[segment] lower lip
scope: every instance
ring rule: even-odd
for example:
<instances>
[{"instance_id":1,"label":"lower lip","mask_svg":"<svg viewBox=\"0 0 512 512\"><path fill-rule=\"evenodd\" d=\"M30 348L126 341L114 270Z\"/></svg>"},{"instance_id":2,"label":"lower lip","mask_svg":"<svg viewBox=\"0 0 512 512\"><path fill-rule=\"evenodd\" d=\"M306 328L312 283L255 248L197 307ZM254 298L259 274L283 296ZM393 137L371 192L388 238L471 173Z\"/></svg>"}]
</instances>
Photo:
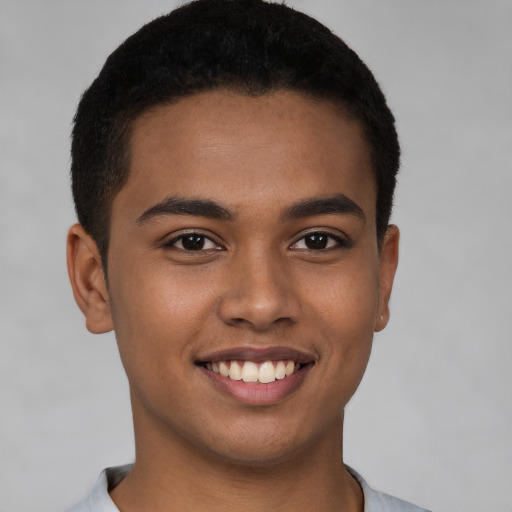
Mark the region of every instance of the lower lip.
<instances>
[{"instance_id":1,"label":"lower lip","mask_svg":"<svg viewBox=\"0 0 512 512\"><path fill-rule=\"evenodd\" d=\"M207 378L211 380L218 389L240 402L251 405L270 405L279 402L300 388L307 374L313 365L308 363L291 375L282 379L269 383L264 384L260 383L246 383L242 380L234 380L216 373L201 366L199 368Z\"/></svg>"}]
</instances>

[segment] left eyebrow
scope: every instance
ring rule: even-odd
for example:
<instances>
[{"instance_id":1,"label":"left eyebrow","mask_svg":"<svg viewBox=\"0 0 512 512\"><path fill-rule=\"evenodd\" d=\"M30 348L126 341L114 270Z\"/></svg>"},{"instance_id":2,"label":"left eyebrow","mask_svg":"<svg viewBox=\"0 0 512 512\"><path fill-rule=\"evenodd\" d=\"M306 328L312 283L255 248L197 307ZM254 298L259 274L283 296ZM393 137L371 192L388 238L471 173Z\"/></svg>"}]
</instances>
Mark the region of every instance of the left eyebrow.
<instances>
[{"instance_id":1,"label":"left eyebrow","mask_svg":"<svg viewBox=\"0 0 512 512\"><path fill-rule=\"evenodd\" d=\"M301 201L287 208L282 215L282 220L293 220L311 216L326 215L336 215L345 214L354 215L359 218L365 223L366 217L361 207L351 199L343 194L339 194L334 196L325 198L315 198Z\"/></svg>"}]
</instances>

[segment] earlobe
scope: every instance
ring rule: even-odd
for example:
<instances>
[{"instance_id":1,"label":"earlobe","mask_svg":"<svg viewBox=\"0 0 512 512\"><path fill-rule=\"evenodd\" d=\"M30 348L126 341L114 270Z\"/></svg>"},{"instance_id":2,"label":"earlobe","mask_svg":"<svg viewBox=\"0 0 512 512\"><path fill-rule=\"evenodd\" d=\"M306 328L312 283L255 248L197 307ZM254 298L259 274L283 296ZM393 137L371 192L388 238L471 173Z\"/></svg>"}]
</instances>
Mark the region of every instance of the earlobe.
<instances>
[{"instance_id":1,"label":"earlobe","mask_svg":"<svg viewBox=\"0 0 512 512\"><path fill-rule=\"evenodd\" d=\"M98 249L94 240L86 232L80 224L75 224L69 229L67 240L67 260L68 272L74 296L77 304L85 316L87 329L93 334L105 333L113 329L108 291Z\"/></svg>"},{"instance_id":2,"label":"earlobe","mask_svg":"<svg viewBox=\"0 0 512 512\"><path fill-rule=\"evenodd\" d=\"M390 314L389 307L389 303L395 274L398 263L399 247L399 231L398 227L394 225L390 225L385 234L380 253L379 274L379 301L377 315L374 329L377 333L385 328L389 320Z\"/></svg>"}]
</instances>

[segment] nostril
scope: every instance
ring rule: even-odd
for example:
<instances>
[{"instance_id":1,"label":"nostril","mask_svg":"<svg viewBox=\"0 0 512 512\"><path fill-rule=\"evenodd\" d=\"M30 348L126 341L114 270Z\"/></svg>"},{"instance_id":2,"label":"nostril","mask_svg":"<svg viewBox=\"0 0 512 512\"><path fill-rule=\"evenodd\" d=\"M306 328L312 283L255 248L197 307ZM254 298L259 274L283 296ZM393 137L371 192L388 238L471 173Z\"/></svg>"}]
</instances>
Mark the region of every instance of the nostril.
<instances>
[{"instance_id":1,"label":"nostril","mask_svg":"<svg viewBox=\"0 0 512 512\"><path fill-rule=\"evenodd\" d=\"M237 327L242 327L246 326L251 328L257 331L262 331L278 325L283 325L289 323L295 323L295 321L290 318L286 317L281 317L274 320L269 320L265 318L254 318L250 319L240 318L233 318L225 321L226 324Z\"/></svg>"},{"instance_id":2,"label":"nostril","mask_svg":"<svg viewBox=\"0 0 512 512\"><path fill-rule=\"evenodd\" d=\"M244 325L251 326L252 326L252 323L246 319L237 317L238 318L233 318L225 320L224 322L228 325L230 325L236 327L243 327Z\"/></svg>"}]
</instances>

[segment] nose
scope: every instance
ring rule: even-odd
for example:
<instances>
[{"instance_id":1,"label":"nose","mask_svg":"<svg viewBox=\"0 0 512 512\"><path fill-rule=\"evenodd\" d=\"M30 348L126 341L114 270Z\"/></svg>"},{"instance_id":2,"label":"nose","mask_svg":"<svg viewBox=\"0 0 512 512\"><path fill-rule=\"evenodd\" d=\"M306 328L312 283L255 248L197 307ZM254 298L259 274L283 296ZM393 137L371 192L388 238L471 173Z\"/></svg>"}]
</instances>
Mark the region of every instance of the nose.
<instances>
[{"instance_id":1,"label":"nose","mask_svg":"<svg viewBox=\"0 0 512 512\"><path fill-rule=\"evenodd\" d=\"M237 262L233 262L228 278L228 285L219 305L219 316L224 323L233 326L245 326L257 331L265 331L279 324L293 324L298 321L300 312L300 302L294 290L294 283L286 269L286 265L274 255L240 255Z\"/></svg>"}]
</instances>

